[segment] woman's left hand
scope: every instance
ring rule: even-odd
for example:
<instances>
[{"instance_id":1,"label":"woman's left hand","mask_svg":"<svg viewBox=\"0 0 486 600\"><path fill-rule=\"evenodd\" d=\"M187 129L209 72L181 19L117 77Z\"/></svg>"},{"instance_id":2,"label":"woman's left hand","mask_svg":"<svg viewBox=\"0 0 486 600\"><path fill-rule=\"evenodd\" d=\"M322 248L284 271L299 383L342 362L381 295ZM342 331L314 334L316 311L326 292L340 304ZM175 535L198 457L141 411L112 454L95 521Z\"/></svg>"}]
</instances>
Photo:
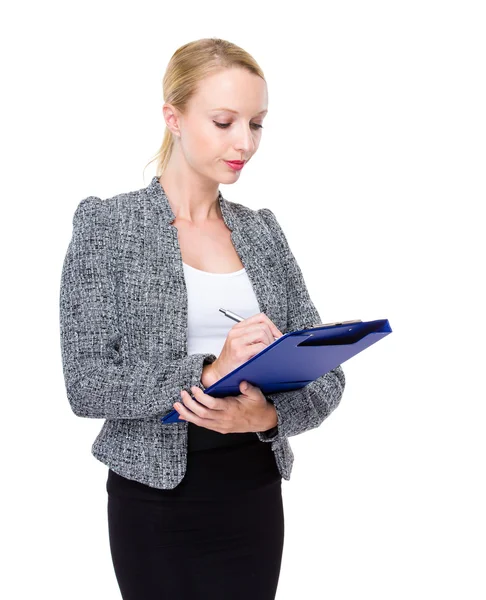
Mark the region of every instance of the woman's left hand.
<instances>
[{"instance_id":1,"label":"woman's left hand","mask_svg":"<svg viewBox=\"0 0 486 600\"><path fill-rule=\"evenodd\" d=\"M207 394L197 386L192 386L191 391L195 399L183 389L180 393L184 404L180 403L175 404L174 407L180 415L179 420L184 419L202 427L223 433L263 432L277 425L276 409L273 404L266 399L260 388L242 380L239 386L241 394L237 396L227 396L220 399Z\"/></svg>"}]
</instances>

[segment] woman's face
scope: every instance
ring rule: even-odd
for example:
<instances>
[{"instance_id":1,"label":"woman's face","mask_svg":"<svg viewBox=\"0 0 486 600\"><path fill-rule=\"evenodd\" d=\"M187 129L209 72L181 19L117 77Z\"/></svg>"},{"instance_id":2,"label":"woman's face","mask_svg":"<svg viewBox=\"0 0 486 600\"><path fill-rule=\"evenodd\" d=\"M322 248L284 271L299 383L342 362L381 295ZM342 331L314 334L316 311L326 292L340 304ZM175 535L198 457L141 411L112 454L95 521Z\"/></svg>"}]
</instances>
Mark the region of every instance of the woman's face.
<instances>
[{"instance_id":1,"label":"woman's face","mask_svg":"<svg viewBox=\"0 0 486 600\"><path fill-rule=\"evenodd\" d=\"M176 111L177 117L174 122L179 132L179 149L190 168L211 179L224 183L231 183L237 180L241 171L232 169L225 161L242 160L246 162L252 157L258 148L261 139L263 119L267 111L268 99L266 81L242 68L230 68L209 76L200 82L197 93L193 96L184 115Z\"/></svg>"}]
</instances>

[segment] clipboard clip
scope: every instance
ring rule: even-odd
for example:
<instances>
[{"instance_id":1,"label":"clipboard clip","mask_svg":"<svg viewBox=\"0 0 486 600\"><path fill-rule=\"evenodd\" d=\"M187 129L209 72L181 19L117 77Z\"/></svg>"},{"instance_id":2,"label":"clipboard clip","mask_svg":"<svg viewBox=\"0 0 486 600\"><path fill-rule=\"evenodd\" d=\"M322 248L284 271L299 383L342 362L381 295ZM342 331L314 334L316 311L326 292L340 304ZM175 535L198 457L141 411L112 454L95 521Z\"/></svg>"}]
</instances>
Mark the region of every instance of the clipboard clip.
<instances>
[{"instance_id":1,"label":"clipboard clip","mask_svg":"<svg viewBox=\"0 0 486 600\"><path fill-rule=\"evenodd\" d=\"M327 326L333 326L344 325L363 322L360 318L359 320L352 320L340 322L336 322L321 324L316 325L308 328L308 329L312 329L319 328Z\"/></svg>"}]
</instances>

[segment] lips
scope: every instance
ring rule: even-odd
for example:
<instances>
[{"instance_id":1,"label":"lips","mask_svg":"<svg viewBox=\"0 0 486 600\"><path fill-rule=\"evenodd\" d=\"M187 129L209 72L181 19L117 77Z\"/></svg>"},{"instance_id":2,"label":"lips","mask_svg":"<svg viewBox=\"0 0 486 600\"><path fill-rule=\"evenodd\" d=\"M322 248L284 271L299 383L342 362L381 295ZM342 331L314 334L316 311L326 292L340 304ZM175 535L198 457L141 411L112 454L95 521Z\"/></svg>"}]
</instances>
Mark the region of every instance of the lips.
<instances>
[{"instance_id":1,"label":"lips","mask_svg":"<svg viewBox=\"0 0 486 600\"><path fill-rule=\"evenodd\" d=\"M245 161L225 161L228 166L235 171L239 171L244 167Z\"/></svg>"}]
</instances>

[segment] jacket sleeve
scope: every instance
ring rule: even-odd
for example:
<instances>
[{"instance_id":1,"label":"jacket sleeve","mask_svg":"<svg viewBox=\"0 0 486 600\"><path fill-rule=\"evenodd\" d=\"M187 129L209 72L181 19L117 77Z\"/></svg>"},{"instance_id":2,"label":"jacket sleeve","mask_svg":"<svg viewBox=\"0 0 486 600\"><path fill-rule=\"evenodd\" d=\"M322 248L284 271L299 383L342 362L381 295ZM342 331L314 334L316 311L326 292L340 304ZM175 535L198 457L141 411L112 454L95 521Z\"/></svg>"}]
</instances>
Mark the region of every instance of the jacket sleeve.
<instances>
[{"instance_id":1,"label":"jacket sleeve","mask_svg":"<svg viewBox=\"0 0 486 600\"><path fill-rule=\"evenodd\" d=\"M180 391L195 385L201 387L202 366L217 359L212 353L196 353L162 364L126 358L120 347L123 338L118 321L115 287L114 262L114 205L93 195L80 202L74 214L72 235L63 264L60 291L60 329L62 364L67 396L74 414L81 417L112 419L132 419L162 416L171 410L175 401L180 401Z\"/></svg>"},{"instance_id":2,"label":"jacket sleeve","mask_svg":"<svg viewBox=\"0 0 486 600\"><path fill-rule=\"evenodd\" d=\"M277 414L277 426L265 432L257 432L260 441L272 442L283 436L294 436L319 426L339 404L345 387L345 376L340 365L318 378L301 389L275 393L265 394L266 399L274 404ZM267 208L257 210L271 231L285 272L287 287L288 319L285 333L321 324L321 318L310 297L300 268L288 244L286 237L273 212Z\"/></svg>"}]
</instances>

